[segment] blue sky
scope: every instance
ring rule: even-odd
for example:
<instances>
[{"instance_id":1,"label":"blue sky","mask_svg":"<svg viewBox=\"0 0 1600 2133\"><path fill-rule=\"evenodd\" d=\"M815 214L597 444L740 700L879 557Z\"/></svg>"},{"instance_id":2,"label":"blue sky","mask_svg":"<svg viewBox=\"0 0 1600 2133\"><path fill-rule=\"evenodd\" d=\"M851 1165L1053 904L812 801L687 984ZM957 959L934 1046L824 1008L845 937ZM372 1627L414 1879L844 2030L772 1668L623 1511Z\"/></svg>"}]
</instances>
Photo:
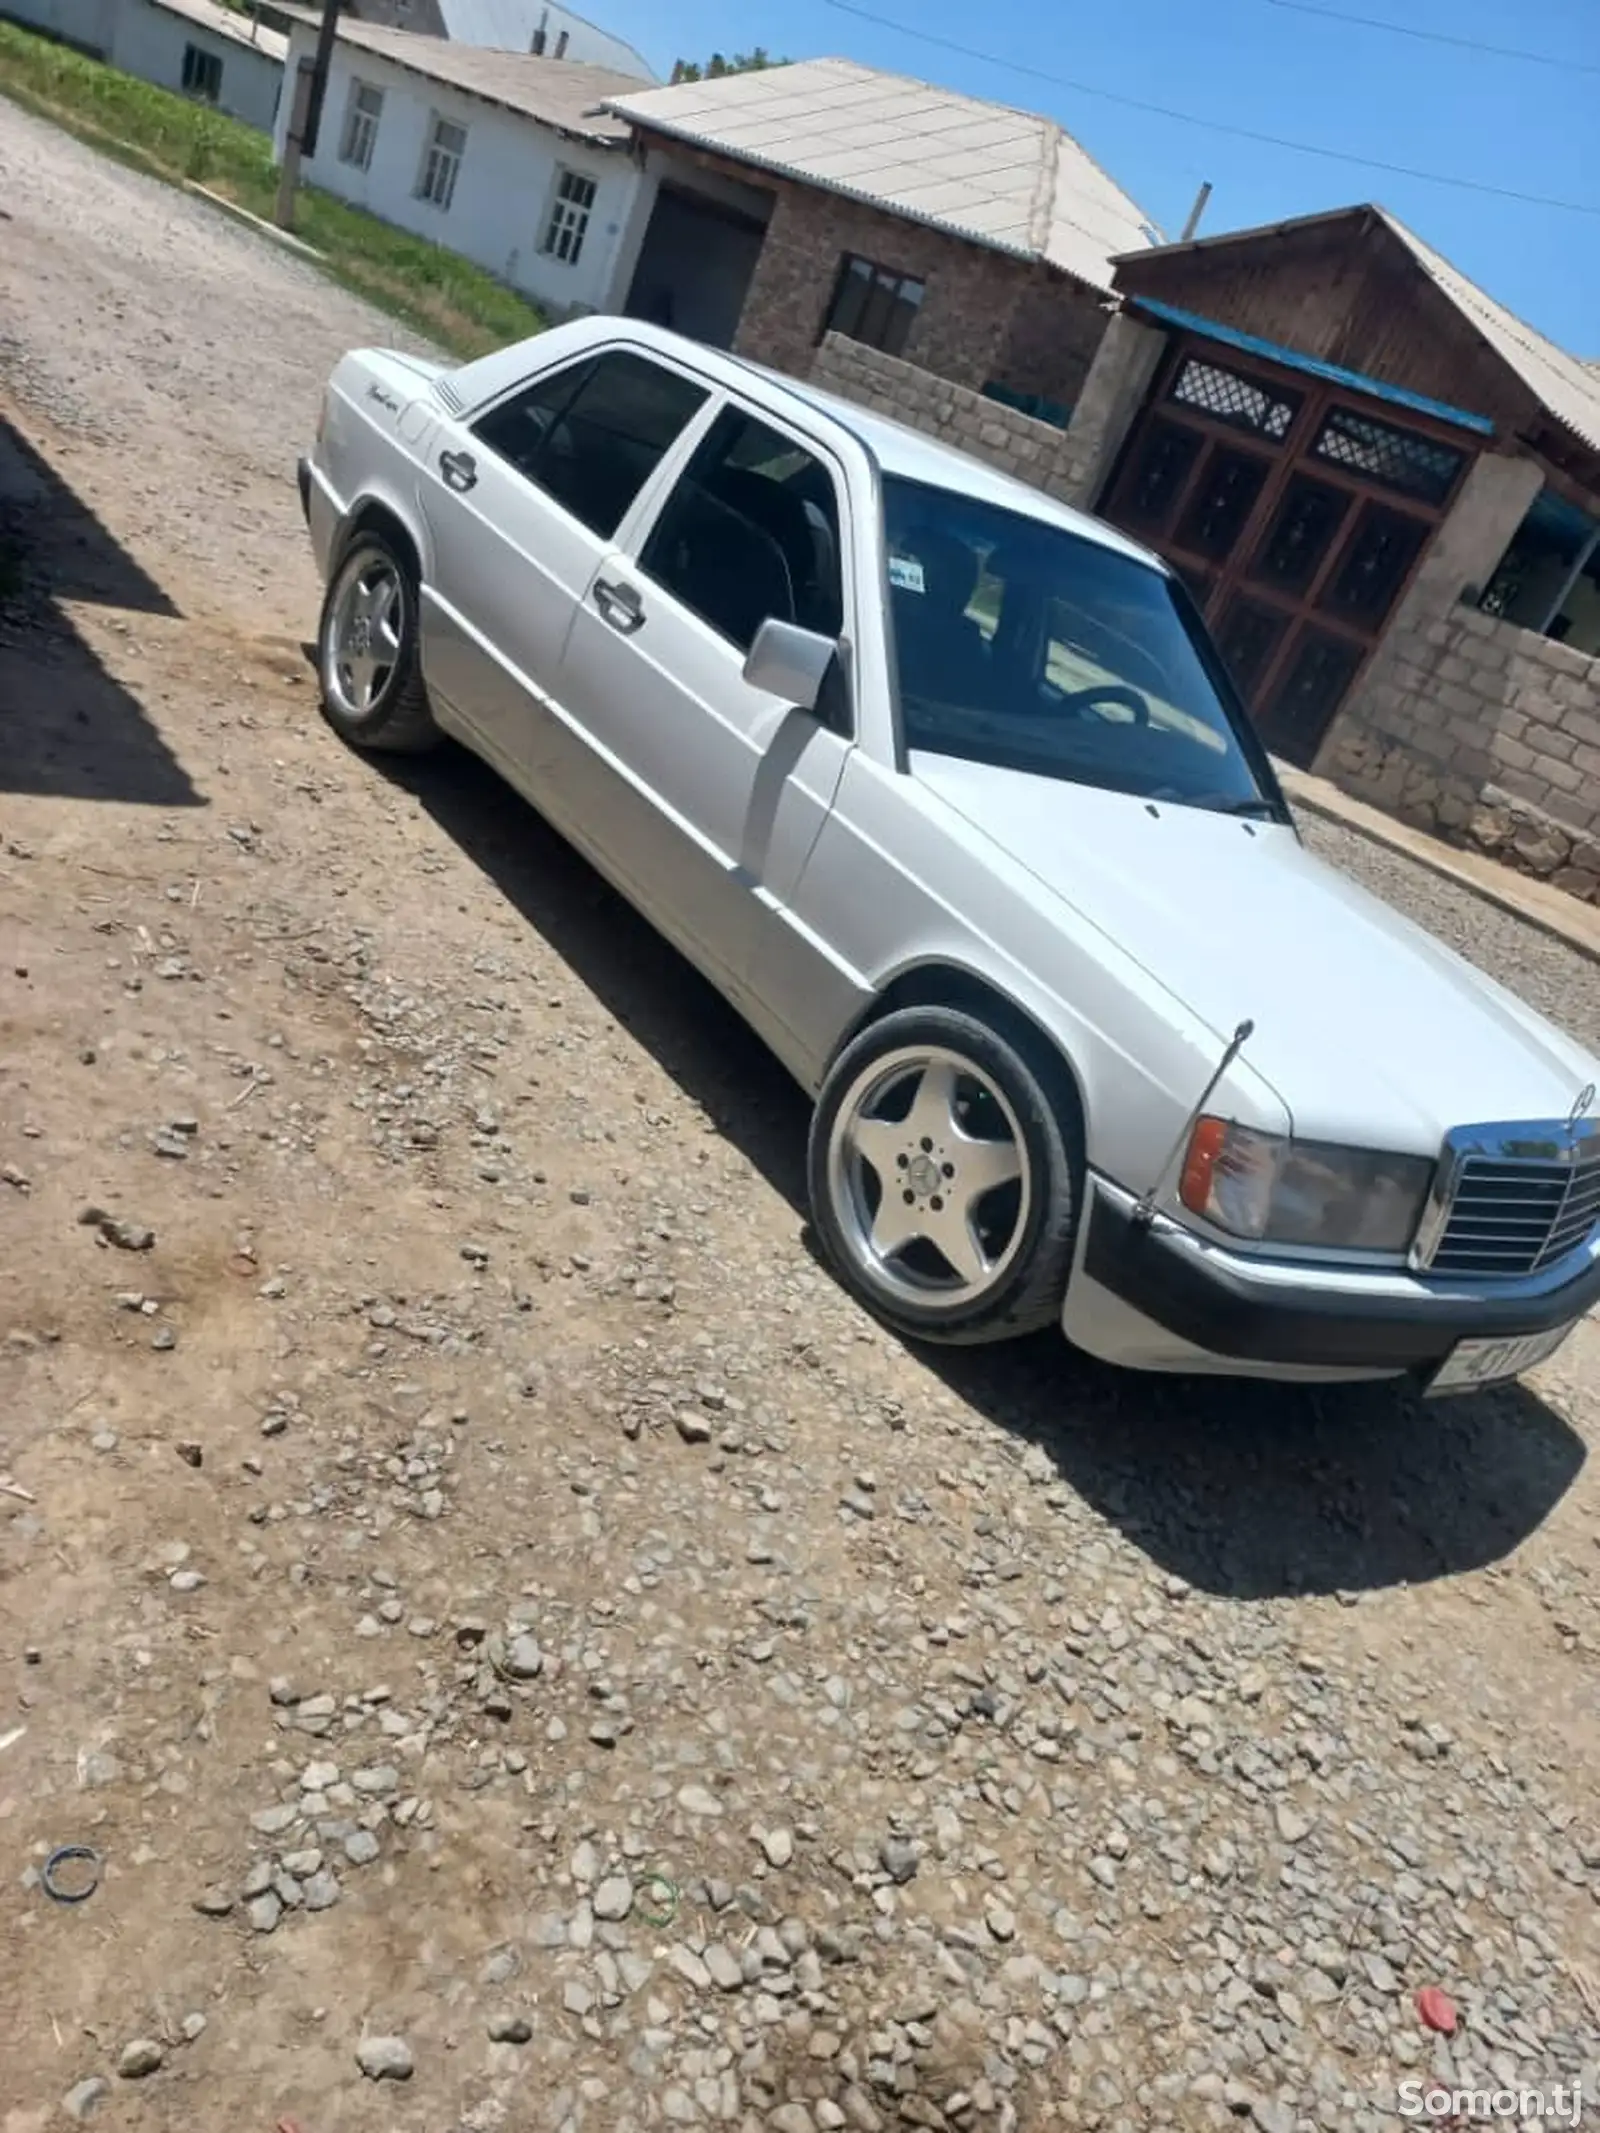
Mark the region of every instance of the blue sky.
<instances>
[{"instance_id":1,"label":"blue sky","mask_svg":"<svg viewBox=\"0 0 1600 2133\"><path fill-rule=\"evenodd\" d=\"M1037 0L860 0L871 11L907 28L885 28L817 0L682 0L665 10L647 0L579 0L584 12L631 39L663 73L673 59L761 45L794 58L838 54L1056 116L1163 228L1176 234L1202 179L1216 188L1203 227L1209 234L1368 199L1384 204L1513 310L1580 355L1600 357L1600 0L1319 0L1321 4L1458 38L1543 53L1558 63L1542 66L1334 21L1272 0L1132 0L1051 8ZM929 44L909 26L1024 66L1238 128L1585 206L1589 213L1564 212L1250 142L1133 109Z\"/></svg>"}]
</instances>

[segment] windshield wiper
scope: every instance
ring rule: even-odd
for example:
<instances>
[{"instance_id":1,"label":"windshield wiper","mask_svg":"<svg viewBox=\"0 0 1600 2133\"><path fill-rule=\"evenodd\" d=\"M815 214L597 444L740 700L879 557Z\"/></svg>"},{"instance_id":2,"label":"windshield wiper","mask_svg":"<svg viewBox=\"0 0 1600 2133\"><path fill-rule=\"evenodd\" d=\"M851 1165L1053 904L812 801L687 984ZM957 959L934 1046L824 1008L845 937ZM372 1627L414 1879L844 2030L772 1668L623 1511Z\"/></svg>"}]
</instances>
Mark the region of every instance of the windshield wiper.
<instances>
[{"instance_id":1,"label":"windshield wiper","mask_svg":"<svg viewBox=\"0 0 1600 2133\"><path fill-rule=\"evenodd\" d=\"M1252 817L1276 820L1279 812L1275 804L1261 797L1246 797L1227 799L1217 796L1193 803L1210 811L1241 818Z\"/></svg>"}]
</instances>

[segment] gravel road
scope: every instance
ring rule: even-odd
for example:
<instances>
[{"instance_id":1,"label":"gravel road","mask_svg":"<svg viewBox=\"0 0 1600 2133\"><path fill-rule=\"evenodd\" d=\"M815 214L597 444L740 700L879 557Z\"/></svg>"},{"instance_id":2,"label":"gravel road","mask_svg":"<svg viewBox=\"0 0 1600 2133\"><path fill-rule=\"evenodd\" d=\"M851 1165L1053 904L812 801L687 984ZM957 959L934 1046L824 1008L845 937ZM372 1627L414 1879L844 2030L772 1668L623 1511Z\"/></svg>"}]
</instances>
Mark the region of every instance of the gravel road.
<instances>
[{"instance_id":1,"label":"gravel road","mask_svg":"<svg viewBox=\"0 0 1600 2133\"><path fill-rule=\"evenodd\" d=\"M915 1356L862 1319L812 1259L799 1212L804 1108L783 1075L704 986L483 770L455 757L396 775L343 753L319 723L300 647L315 604L289 473L336 352L391 330L281 252L0 105L0 404L39 492L20 590L0 621L0 2047L2 2133L94 2120L139 2133L294 2123L310 2133L628 2133L670 2125L770 2132L1392 2128L1402 2085L1600 2088L1599 1355L1589 1326L1530 1385L1463 1402L1117 1378L1047 1340L998 1355ZM1316 823L1309 841L1594 1043L1600 972L1407 863ZM81 1905L50 1900L51 1851L93 1848L99 1885Z\"/></svg>"}]
</instances>

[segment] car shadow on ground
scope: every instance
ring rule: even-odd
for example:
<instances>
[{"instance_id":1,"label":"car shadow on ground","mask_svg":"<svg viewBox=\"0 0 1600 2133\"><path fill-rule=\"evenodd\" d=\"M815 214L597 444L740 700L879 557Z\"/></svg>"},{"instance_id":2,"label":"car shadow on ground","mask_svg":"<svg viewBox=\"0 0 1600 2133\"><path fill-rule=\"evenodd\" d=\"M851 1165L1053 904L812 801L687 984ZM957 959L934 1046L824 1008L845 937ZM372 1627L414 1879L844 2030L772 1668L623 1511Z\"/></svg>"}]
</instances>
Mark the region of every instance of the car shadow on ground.
<instances>
[{"instance_id":1,"label":"car shadow on ground","mask_svg":"<svg viewBox=\"0 0 1600 2133\"><path fill-rule=\"evenodd\" d=\"M64 602L90 603L149 616L174 617L178 610L80 498L0 413L0 792L44 797L115 801L169 808L202 804L201 796L151 723L138 699L108 672L74 627Z\"/></svg>"},{"instance_id":2,"label":"car shadow on ground","mask_svg":"<svg viewBox=\"0 0 1600 2133\"><path fill-rule=\"evenodd\" d=\"M1062 1480L1163 1567L1199 1589L1237 1598L1370 1590L1436 1579L1500 1560L1535 1530L1572 1486L1586 1458L1580 1437L1526 1386L1431 1402L1392 1386L1298 1388L1225 1379L1167 1378L1114 1371L1047 1334L1025 1342L973 1350L918 1349L919 1358L969 1407L1049 1454ZM781 1067L729 1006L566 844L492 773L465 752L449 746L434 757L384 766L803 1219L806 1100Z\"/></svg>"}]
</instances>

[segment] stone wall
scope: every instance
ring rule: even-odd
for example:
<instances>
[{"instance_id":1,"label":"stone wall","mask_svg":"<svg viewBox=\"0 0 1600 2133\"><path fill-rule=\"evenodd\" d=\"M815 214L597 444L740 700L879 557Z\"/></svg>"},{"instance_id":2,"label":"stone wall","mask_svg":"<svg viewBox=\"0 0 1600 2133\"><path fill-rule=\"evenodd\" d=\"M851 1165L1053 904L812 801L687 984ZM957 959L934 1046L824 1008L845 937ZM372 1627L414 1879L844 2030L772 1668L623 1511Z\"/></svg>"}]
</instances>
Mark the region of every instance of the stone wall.
<instances>
[{"instance_id":1,"label":"stone wall","mask_svg":"<svg viewBox=\"0 0 1600 2133\"><path fill-rule=\"evenodd\" d=\"M1589 902L1600 904L1600 660L1459 604L1451 614L1410 632L1398 623L1383 647L1383 676L1363 689L1359 712L1344 715L1316 767L1338 783L1433 834L1483 850L1509 866L1536 875Z\"/></svg>"},{"instance_id":2,"label":"stone wall","mask_svg":"<svg viewBox=\"0 0 1600 2133\"><path fill-rule=\"evenodd\" d=\"M1012 410L965 386L831 333L816 352L810 375L815 384L927 433L1069 503L1082 504L1094 479L1095 463L1074 446L1072 434Z\"/></svg>"}]
</instances>

